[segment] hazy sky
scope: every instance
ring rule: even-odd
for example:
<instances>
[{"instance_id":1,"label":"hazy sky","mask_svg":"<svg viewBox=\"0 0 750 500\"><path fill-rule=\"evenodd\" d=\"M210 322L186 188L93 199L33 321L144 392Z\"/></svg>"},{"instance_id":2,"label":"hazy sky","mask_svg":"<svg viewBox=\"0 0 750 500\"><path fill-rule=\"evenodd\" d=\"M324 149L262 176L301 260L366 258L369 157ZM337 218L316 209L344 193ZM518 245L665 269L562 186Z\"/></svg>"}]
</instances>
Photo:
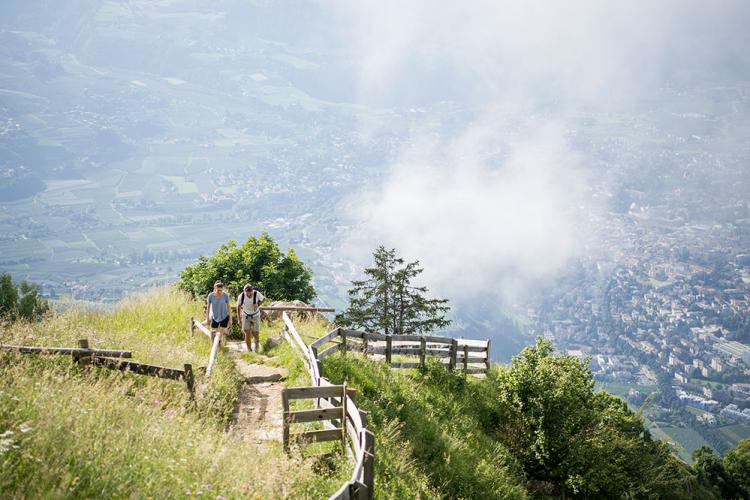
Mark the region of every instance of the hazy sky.
<instances>
[{"instance_id":1,"label":"hazy sky","mask_svg":"<svg viewBox=\"0 0 750 500\"><path fill-rule=\"evenodd\" d=\"M433 87L450 89L445 80L455 79L464 85L464 100L473 111L473 116L459 133L442 134L428 123L415 126L382 186L368 192L364 203L352 198L361 232L354 238L363 248L381 241L400 249L409 258L421 258L433 286L451 287L457 299L493 290L507 297L555 275L591 241L585 211L607 210L589 197L590 158L570 146L566 129L566 117L581 110L594 113L632 113L665 85L689 86L748 79L750 2L718 1L617 1L525 2L497 1L449 2L380 0L338 3L358 60L358 94L361 102L375 104L395 100L401 91L422 87L428 95Z\"/></svg>"}]
</instances>

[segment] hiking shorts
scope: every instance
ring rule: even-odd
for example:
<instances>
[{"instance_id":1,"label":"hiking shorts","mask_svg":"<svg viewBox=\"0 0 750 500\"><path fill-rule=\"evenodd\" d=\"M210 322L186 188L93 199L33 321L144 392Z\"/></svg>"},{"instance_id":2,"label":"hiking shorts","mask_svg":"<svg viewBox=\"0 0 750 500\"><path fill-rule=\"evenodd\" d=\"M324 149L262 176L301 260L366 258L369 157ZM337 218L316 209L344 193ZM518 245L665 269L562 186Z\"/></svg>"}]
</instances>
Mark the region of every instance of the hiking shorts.
<instances>
[{"instance_id":1,"label":"hiking shorts","mask_svg":"<svg viewBox=\"0 0 750 500\"><path fill-rule=\"evenodd\" d=\"M249 316L243 313L242 328L243 330L247 330L255 332L260 332L260 312L259 312L253 316Z\"/></svg>"},{"instance_id":2,"label":"hiking shorts","mask_svg":"<svg viewBox=\"0 0 750 500\"><path fill-rule=\"evenodd\" d=\"M211 328L218 328L216 327L226 328L228 325L229 317L227 316L226 318L221 321L217 321L212 318L211 319Z\"/></svg>"}]
</instances>

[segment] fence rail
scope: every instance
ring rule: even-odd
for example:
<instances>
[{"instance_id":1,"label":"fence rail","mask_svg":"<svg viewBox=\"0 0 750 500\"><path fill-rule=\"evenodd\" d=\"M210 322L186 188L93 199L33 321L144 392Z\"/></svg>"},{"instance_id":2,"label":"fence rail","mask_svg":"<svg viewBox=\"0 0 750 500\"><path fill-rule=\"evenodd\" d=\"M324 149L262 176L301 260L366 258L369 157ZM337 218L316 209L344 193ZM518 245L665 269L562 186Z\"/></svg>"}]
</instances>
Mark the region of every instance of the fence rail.
<instances>
[{"instance_id":1,"label":"fence rail","mask_svg":"<svg viewBox=\"0 0 750 500\"><path fill-rule=\"evenodd\" d=\"M194 393L194 377L192 364L184 364L183 370L122 360L122 358L132 358L132 352L125 350L93 349L89 347L88 339L80 339L77 347L50 347L32 346L0 345L0 350L16 352L23 354L37 354L70 355L74 363L81 366L87 366L92 365L142 375L174 380L184 380L192 397Z\"/></svg>"},{"instance_id":2,"label":"fence rail","mask_svg":"<svg viewBox=\"0 0 750 500\"><path fill-rule=\"evenodd\" d=\"M283 417L283 443L285 451L289 451L289 445L291 441L300 442L315 442L340 440L345 447L346 443L347 432L346 425L346 385L323 387L296 387L284 389L282 393ZM339 396L341 402L340 406L333 406L326 408L290 411L289 400L300 399L319 399L323 397L334 397ZM290 434L290 424L294 423L315 422L317 421L331 422L329 429L308 431Z\"/></svg>"},{"instance_id":3,"label":"fence rail","mask_svg":"<svg viewBox=\"0 0 750 500\"><path fill-rule=\"evenodd\" d=\"M295 413L310 418L321 416L325 429L321 431L308 431L327 439L340 438L354 457L354 466L351 477L329 500L372 499L374 492L374 467L375 445L374 434L366 428L367 414L356 407L355 392L345 386L334 385L321 375L321 365L316 348L312 345L308 347L302 339L288 315L285 311L282 315L285 327L282 331L284 337L298 354L305 360L312 383L312 387L285 388L283 397L285 416L285 447L289 439L287 426L295 420ZM301 410L307 413L289 412L288 401L295 398L314 399L316 410Z\"/></svg>"},{"instance_id":4,"label":"fence rail","mask_svg":"<svg viewBox=\"0 0 750 500\"><path fill-rule=\"evenodd\" d=\"M209 378L213 369L218 350L221 340L221 332L213 332L207 328L204 324L191 317L190 320L190 331L192 336L197 329L206 335L212 343L212 348L209 356L209 360L206 369L206 377Z\"/></svg>"},{"instance_id":5,"label":"fence rail","mask_svg":"<svg viewBox=\"0 0 750 500\"><path fill-rule=\"evenodd\" d=\"M314 342L310 346L318 362L336 352L360 352L366 355L378 356L394 368L419 368L425 366L428 355L450 369L461 369L468 374L479 374L486 373L490 366L490 340L457 339L446 337L410 335L387 335L337 328ZM400 360L394 361L392 356L416 356L418 361ZM333 344L319 352L317 351L328 344Z\"/></svg>"}]
</instances>

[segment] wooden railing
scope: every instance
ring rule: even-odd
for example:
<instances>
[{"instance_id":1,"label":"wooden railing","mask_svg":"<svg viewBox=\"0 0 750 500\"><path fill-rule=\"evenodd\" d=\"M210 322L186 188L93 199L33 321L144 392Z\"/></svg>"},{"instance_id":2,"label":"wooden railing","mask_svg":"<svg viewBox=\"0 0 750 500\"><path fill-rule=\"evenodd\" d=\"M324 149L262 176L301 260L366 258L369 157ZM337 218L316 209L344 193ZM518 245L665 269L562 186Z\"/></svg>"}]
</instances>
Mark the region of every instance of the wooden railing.
<instances>
[{"instance_id":1,"label":"wooden railing","mask_svg":"<svg viewBox=\"0 0 750 500\"><path fill-rule=\"evenodd\" d=\"M468 374L477 374L486 373L490 366L490 340L457 339L448 337L409 335L385 335L338 328L309 345L315 358L319 361L340 350L344 354L349 351L360 352L384 361L395 368L419 368L425 366L427 356L435 358L450 370L459 369ZM417 361L402 360L403 357L418 357ZM319 352L317 350L329 343L334 344ZM394 355L399 359L394 362Z\"/></svg>"},{"instance_id":2,"label":"wooden railing","mask_svg":"<svg viewBox=\"0 0 750 500\"><path fill-rule=\"evenodd\" d=\"M194 376L192 364L184 364L182 370L173 368L158 366L123 360L122 358L132 358L132 352L125 350L95 349L89 348L88 339L80 339L77 347L49 347L6 345L0 345L0 350L29 354L39 354L70 355L74 363L81 366L93 365L143 375L174 380L184 380L192 398L194 392Z\"/></svg>"},{"instance_id":3,"label":"wooden railing","mask_svg":"<svg viewBox=\"0 0 750 500\"><path fill-rule=\"evenodd\" d=\"M323 387L293 387L284 389L282 395L283 417L283 446L285 451L289 451L290 442L302 443L332 441L337 440L341 441L342 445L346 447L346 429L342 424L341 428L336 425L345 422L346 414L346 384ZM312 399L318 400L325 397L340 397L342 404L331 408L321 408L290 411L289 400ZM307 422L331 422L330 428L322 430L313 430L290 434L290 424Z\"/></svg>"},{"instance_id":4,"label":"wooden railing","mask_svg":"<svg viewBox=\"0 0 750 500\"><path fill-rule=\"evenodd\" d=\"M212 348L209 356L209 360L206 369L206 378L210 377L215 361L218 350L221 340L221 332L212 332L202 323L191 317L190 322L190 329L191 335L194 334L196 328L206 335L212 343Z\"/></svg>"},{"instance_id":5,"label":"wooden railing","mask_svg":"<svg viewBox=\"0 0 750 500\"><path fill-rule=\"evenodd\" d=\"M334 414L341 414L340 428L336 426L337 422L323 421L329 429L342 432L344 440L354 459L354 467L350 480L343 484L339 490L331 496L329 500L364 499L372 499L374 492L374 465L375 449L374 434L366 428L367 414L357 408L353 391L344 389L339 393L339 386L335 386L321 375L321 364L316 351L305 344L288 315L285 311L282 316L285 326L282 332L283 336L306 363L312 383L312 387L300 388L286 388L284 397L287 402L293 394L306 393L309 398L314 399L316 408L321 409L332 409ZM285 413L285 418L289 418L290 413ZM328 391L333 386L333 393Z\"/></svg>"}]
</instances>

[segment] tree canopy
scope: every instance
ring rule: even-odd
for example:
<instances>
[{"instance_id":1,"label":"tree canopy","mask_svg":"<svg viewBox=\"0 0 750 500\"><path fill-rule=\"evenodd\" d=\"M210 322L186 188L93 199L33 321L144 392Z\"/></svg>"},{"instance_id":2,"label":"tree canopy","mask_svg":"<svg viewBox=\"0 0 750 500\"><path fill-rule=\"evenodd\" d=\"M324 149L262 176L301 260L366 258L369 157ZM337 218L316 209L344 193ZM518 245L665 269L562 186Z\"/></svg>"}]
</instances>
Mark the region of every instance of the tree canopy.
<instances>
[{"instance_id":1,"label":"tree canopy","mask_svg":"<svg viewBox=\"0 0 750 500\"><path fill-rule=\"evenodd\" d=\"M374 266L364 269L365 279L352 281L352 288L348 291L349 299L349 308L335 319L338 324L386 334L422 334L448 326L451 322L445 317L450 309L447 299L427 299L428 287L414 285L413 280L423 272L418 261L408 262L397 256L395 248L388 250L383 246L379 246L373 254Z\"/></svg>"},{"instance_id":2,"label":"tree canopy","mask_svg":"<svg viewBox=\"0 0 750 500\"><path fill-rule=\"evenodd\" d=\"M297 256L293 249L289 249L286 254L282 253L277 244L265 231L260 237L251 236L241 247L233 240L220 246L213 256L201 256L196 263L184 269L177 284L178 288L186 291L194 296L203 297L211 291L216 280L222 281L231 293L238 294L248 282L259 288L270 300L298 300L309 303L316 295L312 282L312 271Z\"/></svg>"},{"instance_id":3,"label":"tree canopy","mask_svg":"<svg viewBox=\"0 0 750 500\"><path fill-rule=\"evenodd\" d=\"M541 493L548 495L570 495L592 498L650 497L659 498L678 498L687 496L683 486L692 479L689 468L672 455L666 444L652 439L639 416L629 409L624 401L605 392L595 392L593 377L587 365L569 355L554 355L550 341L539 338L534 346L525 348L507 369L499 370L496 375L498 435L520 462L526 475Z\"/></svg>"}]
</instances>

